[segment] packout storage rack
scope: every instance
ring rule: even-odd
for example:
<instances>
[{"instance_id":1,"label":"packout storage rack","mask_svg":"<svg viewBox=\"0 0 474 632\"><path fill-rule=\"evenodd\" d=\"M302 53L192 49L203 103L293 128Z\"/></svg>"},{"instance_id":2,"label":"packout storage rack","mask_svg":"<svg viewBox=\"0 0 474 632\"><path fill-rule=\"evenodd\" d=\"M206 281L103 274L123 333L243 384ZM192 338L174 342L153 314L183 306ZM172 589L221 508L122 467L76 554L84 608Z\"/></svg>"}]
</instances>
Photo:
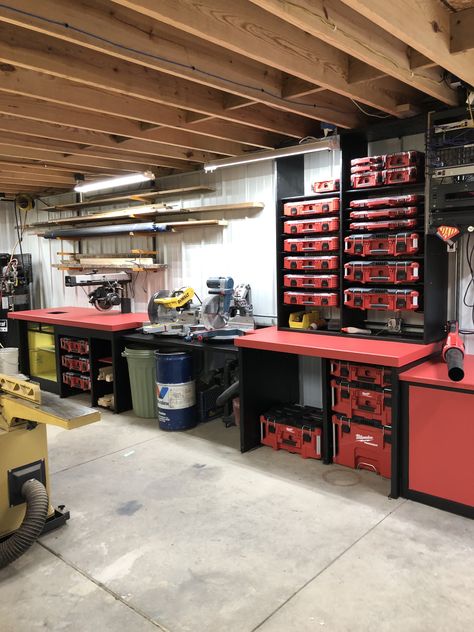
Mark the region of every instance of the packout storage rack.
<instances>
[{"instance_id":1,"label":"packout storage rack","mask_svg":"<svg viewBox=\"0 0 474 632\"><path fill-rule=\"evenodd\" d=\"M332 329L315 330L328 335L349 335L340 331L344 327L369 328L381 340L394 340L427 343L442 339L445 334L448 270L448 258L445 245L436 235L425 235L424 224L424 204L420 205L418 226L412 231L418 235L419 247L416 255L404 256L403 260L418 261L421 272L420 280L402 284L404 288L410 288L418 292L420 299L420 308L414 312L372 311L344 306L344 290L350 287L366 288L370 286L344 279L344 264L354 259L362 259L344 253L344 239L351 234L349 217L350 201L374 197L396 196L416 193L427 198L424 177L418 182L355 189L351 188L351 160L369 155L369 141L405 136L414 132L407 127L407 122L401 121L386 127L386 136L379 131L375 134L369 130L365 132L349 132L341 134L341 172L333 175L340 178L340 191L305 195L304 155L277 159L276 249L277 253L277 322L279 330L309 332L313 330L289 329L289 318L291 313L304 310L304 305L289 305L284 303L284 293L290 289L284 286L284 275L292 272L299 274L300 270L289 270L284 267L285 256L308 254L284 252L284 240L293 237L307 237L308 235L289 235L284 232L285 221L302 218L284 216L285 203L301 203L315 199L339 198L339 211L331 216L339 219L338 232L328 233L339 238L339 249L333 252L320 252L319 255L334 255L338 257L338 270L321 270L313 274L338 274L338 288L325 291L338 294L338 306L322 308L322 314L326 317L330 316L334 325ZM388 331L386 325L388 318L399 317L409 324L399 333ZM426 122L424 116L416 131L426 132ZM316 169L311 175L311 181L321 180ZM387 261L391 257L371 257ZM387 289L395 289L395 285L387 284ZM319 308L306 305L310 310ZM352 334L360 337L367 334Z\"/></svg>"}]
</instances>

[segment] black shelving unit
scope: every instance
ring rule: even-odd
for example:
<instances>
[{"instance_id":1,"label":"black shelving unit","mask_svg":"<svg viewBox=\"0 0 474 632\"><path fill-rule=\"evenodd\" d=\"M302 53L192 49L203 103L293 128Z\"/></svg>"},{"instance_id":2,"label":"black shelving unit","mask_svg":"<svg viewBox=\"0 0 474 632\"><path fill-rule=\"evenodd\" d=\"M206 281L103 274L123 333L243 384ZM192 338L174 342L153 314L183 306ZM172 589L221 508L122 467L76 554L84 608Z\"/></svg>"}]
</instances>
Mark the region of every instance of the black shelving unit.
<instances>
[{"instance_id":1,"label":"black shelving unit","mask_svg":"<svg viewBox=\"0 0 474 632\"><path fill-rule=\"evenodd\" d=\"M344 240L349 234L349 205L351 200L411 193L425 194L424 180L414 183L351 189L351 159L368 156L368 141L370 134L349 132L341 134L341 174L334 174L340 181L340 191L306 195L304 189L304 161L302 156L277 160L277 216L276 220L277 248L277 321L279 330L310 332L314 330L299 330L288 327L290 313L304 310L304 306L284 305L284 274L289 272L284 267L284 257L290 253L284 253L284 239L290 237L284 234L284 221L290 219L283 214L284 205L289 202L301 202L316 199L325 199L338 196L340 205L339 216L339 247L338 251L317 254L336 254L339 258L339 268L336 272L339 277L339 287L336 291L339 298L339 306L332 308L318 308L333 328L314 331L328 335L349 335L340 331L342 327L370 328L380 340L391 340L428 343L442 339L445 334L448 263L446 250L442 241L433 235L424 235L424 208L420 205L417 228L407 230L419 235L419 251L414 255L407 255L406 259L419 261L422 272L421 281L413 284L407 283L403 287L416 289L419 293L420 308L410 315L417 314L415 325L409 323L408 327L399 334L386 331L386 320L395 314L404 317L405 312L389 312L377 311L377 321L368 323L368 311L344 306L344 289L362 285L344 280L344 263L357 257L344 254ZM313 180L321 179L315 171ZM375 257L383 260L391 257ZM403 137L403 129L398 134ZM362 337L367 335L355 334Z\"/></svg>"}]
</instances>

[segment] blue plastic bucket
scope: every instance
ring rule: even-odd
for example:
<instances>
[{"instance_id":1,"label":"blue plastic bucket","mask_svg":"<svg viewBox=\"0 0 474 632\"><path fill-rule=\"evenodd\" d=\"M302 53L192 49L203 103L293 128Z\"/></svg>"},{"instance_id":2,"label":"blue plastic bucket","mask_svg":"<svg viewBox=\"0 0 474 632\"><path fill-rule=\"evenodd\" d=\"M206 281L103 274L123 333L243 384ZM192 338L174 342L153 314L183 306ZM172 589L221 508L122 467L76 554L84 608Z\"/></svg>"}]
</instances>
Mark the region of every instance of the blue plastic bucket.
<instances>
[{"instance_id":1,"label":"blue plastic bucket","mask_svg":"<svg viewBox=\"0 0 474 632\"><path fill-rule=\"evenodd\" d=\"M196 426L198 419L196 404L196 394L192 356L188 353L183 352L169 353L162 353L156 352L157 390L158 418L160 428L168 431L185 430Z\"/></svg>"}]
</instances>

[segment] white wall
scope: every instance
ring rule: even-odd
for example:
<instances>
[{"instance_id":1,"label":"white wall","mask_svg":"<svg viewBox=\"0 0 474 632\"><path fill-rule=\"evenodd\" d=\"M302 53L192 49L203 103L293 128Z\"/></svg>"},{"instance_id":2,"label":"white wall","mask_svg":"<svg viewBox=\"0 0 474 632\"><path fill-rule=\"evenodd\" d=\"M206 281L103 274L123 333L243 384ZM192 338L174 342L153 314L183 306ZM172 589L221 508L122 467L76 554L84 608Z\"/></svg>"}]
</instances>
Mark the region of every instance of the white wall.
<instances>
[{"instance_id":1,"label":"white wall","mask_svg":"<svg viewBox=\"0 0 474 632\"><path fill-rule=\"evenodd\" d=\"M216 192L171 200L183 206L211 205L248 202L261 202L265 205L262 211L219 211L203 214L201 219L227 219L228 227L196 227L157 235L158 260L170 267L164 272L134 274L134 311L146 311L149 296L158 289L173 289L186 285L191 285L202 298L207 294L206 279L210 276L231 275L236 283L245 282L251 284L255 314L263 324L272 324L276 311L275 264L275 218L274 161L268 161L252 165L218 170L212 174L194 173L161 179L158 185L163 188L173 188L203 185L214 187ZM48 240L30 233L26 233L23 243L23 251L32 253L35 279L34 288L35 307L46 307L89 304L83 288L64 288L64 273L51 266L61 260L57 253L61 251L71 252L74 247L73 242ZM124 236L91 239L82 241L83 253L128 253L133 248L153 249L153 238ZM11 205L2 204L0 219L0 250L10 252L16 241L14 233L14 218ZM28 214L28 222L42 221L48 217L46 213L34 210ZM65 203L70 199L64 198L60 202Z\"/></svg>"}]
</instances>

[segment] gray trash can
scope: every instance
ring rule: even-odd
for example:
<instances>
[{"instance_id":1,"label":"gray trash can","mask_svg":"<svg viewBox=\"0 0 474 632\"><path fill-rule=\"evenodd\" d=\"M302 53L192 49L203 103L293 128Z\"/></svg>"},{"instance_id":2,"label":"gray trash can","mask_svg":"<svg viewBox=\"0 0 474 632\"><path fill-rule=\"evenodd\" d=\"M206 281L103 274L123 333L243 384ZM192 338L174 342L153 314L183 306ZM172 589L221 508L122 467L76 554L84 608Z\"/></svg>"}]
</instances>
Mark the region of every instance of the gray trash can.
<instances>
[{"instance_id":1,"label":"gray trash can","mask_svg":"<svg viewBox=\"0 0 474 632\"><path fill-rule=\"evenodd\" d=\"M127 359L129 373L133 410L137 416L145 418L157 418L156 376L155 350L126 348L122 355Z\"/></svg>"}]
</instances>

